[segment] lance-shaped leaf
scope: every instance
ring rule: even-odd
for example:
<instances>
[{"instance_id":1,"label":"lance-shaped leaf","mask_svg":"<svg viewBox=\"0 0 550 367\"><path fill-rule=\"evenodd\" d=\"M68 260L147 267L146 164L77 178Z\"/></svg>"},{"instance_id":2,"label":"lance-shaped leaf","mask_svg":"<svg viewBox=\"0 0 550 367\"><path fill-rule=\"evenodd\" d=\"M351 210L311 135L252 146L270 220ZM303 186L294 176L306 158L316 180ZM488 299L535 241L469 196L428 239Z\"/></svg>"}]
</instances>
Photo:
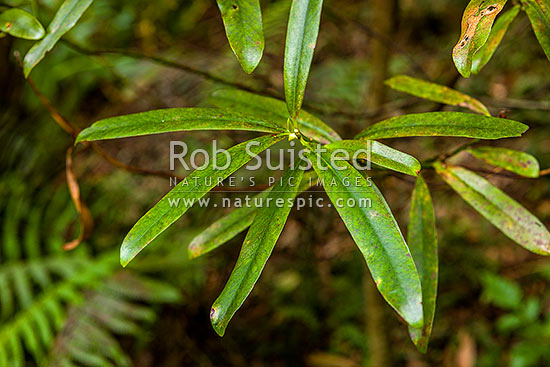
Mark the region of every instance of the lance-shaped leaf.
<instances>
[{"instance_id":1,"label":"lance-shaped leaf","mask_svg":"<svg viewBox=\"0 0 550 367\"><path fill-rule=\"evenodd\" d=\"M476 112L489 116L491 116L486 106L478 100L456 90L437 84L403 75L399 75L388 80L385 83L393 89L432 101L449 105L464 107Z\"/></svg>"},{"instance_id":2,"label":"lance-shaped leaf","mask_svg":"<svg viewBox=\"0 0 550 367\"><path fill-rule=\"evenodd\" d=\"M34 16L23 10L15 8L12 8L0 13L0 32L5 32L15 37L32 40L37 40L45 36L45 31L41 24Z\"/></svg>"},{"instance_id":3,"label":"lance-shaped leaf","mask_svg":"<svg viewBox=\"0 0 550 367\"><path fill-rule=\"evenodd\" d=\"M259 210L244 241L238 260L228 281L222 292L213 304L210 315L212 326L218 335L223 336L226 328L233 315L241 306L254 287L283 229L294 202L304 172L300 167L293 170L287 170L280 181L276 184L268 195L267 200Z\"/></svg>"},{"instance_id":4,"label":"lance-shaped leaf","mask_svg":"<svg viewBox=\"0 0 550 367\"><path fill-rule=\"evenodd\" d=\"M527 130L528 126L516 121L505 119L459 112L431 112L427 113L411 114L391 118L377 123L362 131L356 138L370 139L374 139L417 136L442 136L463 137L483 139L499 139L509 137L517 137Z\"/></svg>"},{"instance_id":5,"label":"lance-shaped leaf","mask_svg":"<svg viewBox=\"0 0 550 367\"><path fill-rule=\"evenodd\" d=\"M420 328L423 324L422 298L420 280L409 250L396 221L383 197L373 183L370 183L346 161L331 161L329 152L323 152L318 155L311 152L307 156L324 185L324 188L364 257L379 291L386 300L408 324Z\"/></svg>"},{"instance_id":6,"label":"lance-shaped leaf","mask_svg":"<svg viewBox=\"0 0 550 367\"><path fill-rule=\"evenodd\" d=\"M239 90L227 89L221 89L214 92L208 100L208 102L216 107L229 109L235 111L248 114L275 123L282 128L287 129L288 111L284 102L279 100ZM324 144L340 140L342 139L334 130L321 120L305 111L302 110L297 119L298 127L303 134L312 139Z\"/></svg>"},{"instance_id":7,"label":"lance-shaped leaf","mask_svg":"<svg viewBox=\"0 0 550 367\"><path fill-rule=\"evenodd\" d=\"M285 97L289 113L292 118L296 119L302 104L313 55L317 40L323 0L293 0L291 7L287 31L284 64L284 77Z\"/></svg>"},{"instance_id":8,"label":"lance-shaped leaf","mask_svg":"<svg viewBox=\"0 0 550 367\"><path fill-rule=\"evenodd\" d=\"M484 46L475 53L472 62L472 73L477 74L490 60L502 40L510 25L519 13L521 7L518 4L501 15L496 21L492 29L488 39Z\"/></svg>"},{"instance_id":9,"label":"lance-shaped leaf","mask_svg":"<svg viewBox=\"0 0 550 367\"><path fill-rule=\"evenodd\" d=\"M461 75L468 79L471 73L473 56L486 42L489 36L495 18L505 5L507 0L496 0L492 1L482 0L471 0L464 12L461 25L461 35L459 40L453 51L453 59L456 66Z\"/></svg>"},{"instance_id":10,"label":"lance-shaped leaf","mask_svg":"<svg viewBox=\"0 0 550 367\"><path fill-rule=\"evenodd\" d=\"M422 353L426 353L428 344L432 329L435 312L437 292L438 276L438 260L437 237L435 222L435 216L432 201L428 187L423 179L421 175L419 175L412 195L408 229L408 244L419 274L422 288L422 299L424 322L423 328L417 328L409 327L409 331L411 338L416 346Z\"/></svg>"},{"instance_id":11,"label":"lance-shaped leaf","mask_svg":"<svg viewBox=\"0 0 550 367\"><path fill-rule=\"evenodd\" d=\"M180 131L205 130L238 130L255 131L271 133L279 133L285 130L268 120L249 116L223 109L205 108L170 108L114 117L101 120L81 132L78 136L76 142L130 137Z\"/></svg>"},{"instance_id":12,"label":"lance-shaped leaf","mask_svg":"<svg viewBox=\"0 0 550 367\"><path fill-rule=\"evenodd\" d=\"M264 42L261 10L259 0L216 0L220 10L229 43L233 51L245 72L249 74L253 72L261 60L264 48Z\"/></svg>"},{"instance_id":13,"label":"lance-shaped leaf","mask_svg":"<svg viewBox=\"0 0 550 367\"><path fill-rule=\"evenodd\" d=\"M216 221L195 237L188 246L188 254L190 259L203 255L217 248L231 239L246 229L253 223L257 210L257 206L246 206L233 210L232 212ZM266 198L271 190L271 187L265 191L255 196L252 200L262 200Z\"/></svg>"},{"instance_id":14,"label":"lance-shaped leaf","mask_svg":"<svg viewBox=\"0 0 550 367\"><path fill-rule=\"evenodd\" d=\"M341 151L346 153L350 159L364 159L385 168L410 175L416 176L421 168L420 162L415 158L407 154L383 144L375 141L365 140L344 140L324 146L331 152Z\"/></svg>"},{"instance_id":15,"label":"lance-shaped leaf","mask_svg":"<svg viewBox=\"0 0 550 367\"><path fill-rule=\"evenodd\" d=\"M25 77L27 77L35 66L43 59L48 52L52 50L55 45L63 35L73 28L82 15L94 0L65 0L58 10L48 27L45 38L38 42L29 50L24 59L23 64Z\"/></svg>"},{"instance_id":16,"label":"lance-shaped leaf","mask_svg":"<svg viewBox=\"0 0 550 367\"><path fill-rule=\"evenodd\" d=\"M469 148L467 151L477 158L483 160L492 165L503 168L522 176L534 178L539 176L540 167L536 158L529 154L522 152L505 148L491 147L480 147L476 148Z\"/></svg>"},{"instance_id":17,"label":"lance-shaped leaf","mask_svg":"<svg viewBox=\"0 0 550 367\"><path fill-rule=\"evenodd\" d=\"M258 210L256 203L261 204L272 188L268 188L251 199L251 205L237 208L227 215L221 218L212 224L194 238L188 246L188 254L191 259L201 256L217 248L233 238L252 224ZM304 176L297 192L298 194L309 189L317 181L313 180L315 172L307 172Z\"/></svg>"},{"instance_id":18,"label":"lance-shaped leaf","mask_svg":"<svg viewBox=\"0 0 550 367\"><path fill-rule=\"evenodd\" d=\"M226 151L229 155L228 157L223 151L216 155L205 169L193 171L190 175L167 194L134 225L123 241L120 252L121 265L125 266L146 246L178 219L198 200L223 180L243 166L255 156L283 138L282 136L264 136L253 140L239 144Z\"/></svg>"},{"instance_id":19,"label":"lance-shaped leaf","mask_svg":"<svg viewBox=\"0 0 550 367\"><path fill-rule=\"evenodd\" d=\"M438 173L460 196L507 236L528 250L541 255L550 255L550 234L541 221L518 203L488 181L476 174L464 168L436 163L435 167Z\"/></svg>"},{"instance_id":20,"label":"lance-shaped leaf","mask_svg":"<svg viewBox=\"0 0 550 367\"><path fill-rule=\"evenodd\" d=\"M529 18L536 36L548 59L550 60L550 3L546 0L521 0L525 10Z\"/></svg>"}]
</instances>

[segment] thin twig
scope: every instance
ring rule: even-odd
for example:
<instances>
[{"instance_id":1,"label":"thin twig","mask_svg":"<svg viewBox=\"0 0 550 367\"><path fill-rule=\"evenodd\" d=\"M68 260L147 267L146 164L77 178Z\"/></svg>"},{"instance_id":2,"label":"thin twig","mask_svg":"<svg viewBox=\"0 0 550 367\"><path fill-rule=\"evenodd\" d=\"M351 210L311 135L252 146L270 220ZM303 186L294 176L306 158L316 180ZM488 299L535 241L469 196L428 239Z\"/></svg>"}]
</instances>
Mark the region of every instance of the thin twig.
<instances>
[{"instance_id":1,"label":"thin twig","mask_svg":"<svg viewBox=\"0 0 550 367\"><path fill-rule=\"evenodd\" d=\"M32 79L30 77L26 79L30 87L40 100L43 105L47 108L51 116L61 128L74 138L78 135L78 129L73 126L66 121L61 115L52 105L49 101L40 91ZM21 70L23 70L23 66L20 53L15 50L14 55L16 60Z\"/></svg>"},{"instance_id":2,"label":"thin twig","mask_svg":"<svg viewBox=\"0 0 550 367\"><path fill-rule=\"evenodd\" d=\"M452 150L446 153L440 154L431 158L425 160L421 162L422 167L431 167L434 162L439 161L444 161L452 157L465 150L471 146L476 144L480 142L479 138L473 140L463 144Z\"/></svg>"},{"instance_id":3,"label":"thin twig","mask_svg":"<svg viewBox=\"0 0 550 367\"><path fill-rule=\"evenodd\" d=\"M62 42L79 53L91 56L99 56L107 54L112 54L125 56L137 59L146 60L168 67L184 71L201 77L210 81L233 87L254 93L268 95L274 97L279 98L279 94L274 92L262 90L241 83L228 80L206 71L187 64L166 59L158 56L150 55L138 51L118 49L91 49L77 44L69 40L63 39Z\"/></svg>"},{"instance_id":4,"label":"thin twig","mask_svg":"<svg viewBox=\"0 0 550 367\"><path fill-rule=\"evenodd\" d=\"M111 54L129 57L136 59L150 61L166 67L169 67L196 75L204 79L230 87L253 93L262 95L278 99L282 99L282 94L274 84L266 78L261 79L268 85L268 89L262 89L225 79L209 72L189 65L167 59L162 57L150 55L137 51L118 49L92 49L85 47L64 39L62 42L69 46L75 51L88 56L98 56ZM342 111L336 108L325 105L321 106L304 101L303 105L306 110L328 116L343 116L354 119L367 119L378 115L382 111L370 111L362 112Z\"/></svg>"}]
</instances>

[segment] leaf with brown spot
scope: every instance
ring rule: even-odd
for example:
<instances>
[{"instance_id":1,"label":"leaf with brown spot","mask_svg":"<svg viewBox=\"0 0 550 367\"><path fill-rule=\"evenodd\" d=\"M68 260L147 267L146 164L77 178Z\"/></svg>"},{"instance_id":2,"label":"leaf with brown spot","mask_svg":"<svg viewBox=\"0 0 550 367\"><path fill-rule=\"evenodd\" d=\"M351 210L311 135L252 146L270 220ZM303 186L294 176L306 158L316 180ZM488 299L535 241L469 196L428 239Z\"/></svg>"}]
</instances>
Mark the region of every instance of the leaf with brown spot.
<instances>
[{"instance_id":1,"label":"leaf with brown spot","mask_svg":"<svg viewBox=\"0 0 550 367\"><path fill-rule=\"evenodd\" d=\"M12 8L0 13L0 32L5 32L15 37L32 40L38 40L45 36L45 30L39 21L31 14L23 10L15 8Z\"/></svg>"},{"instance_id":2,"label":"leaf with brown spot","mask_svg":"<svg viewBox=\"0 0 550 367\"><path fill-rule=\"evenodd\" d=\"M472 0L465 9L462 20L461 27L461 35L459 40L453 51L453 60L460 74L466 78L470 76L472 68L472 61L475 54L487 41L494 21L497 15L503 8L508 0L495 0L491 1L483 0Z\"/></svg>"},{"instance_id":3,"label":"leaf with brown spot","mask_svg":"<svg viewBox=\"0 0 550 367\"><path fill-rule=\"evenodd\" d=\"M434 166L438 174L467 202L490 222L511 239L528 250L541 255L550 255L550 233L539 219L522 206L484 178L462 167L447 165L437 162Z\"/></svg>"},{"instance_id":4,"label":"leaf with brown spot","mask_svg":"<svg viewBox=\"0 0 550 367\"><path fill-rule=\"evenodd\" d=\"M492 28L491 32L487 41L474 55L472 62L472 73L475 74L479 73L484 66L488 63L500 44L511 23L512 23L519 13L521 7L517 4L499 17Z\"/></svg>"},{"instance_id":5,"label":"leaf with brown spot","mask_svg":"<svg viewBox=\"0 0 550 367\"><path fill-rule=\"evenodd\" d=\"M232 50L246 73L252 73L261 60L264 48L264 40L261 10L259 0L216 0L221 13L228 40Z\"/></svg>"},{"instance_id":6,"label":"leaf with brown spot","mask_svg":"<svg viewBox=\"0 0 550 367\"><path fill-rule=\"evenodd\" d=\"M529 154L522 152L505 148L491 147L480 147L476 148L469 148L468 152L477 158L483 160L492 165L503 168L507 170L526 177L535 178L539 176L540 168L539 163L536 158Z\"/></svg>"}]
</instances>

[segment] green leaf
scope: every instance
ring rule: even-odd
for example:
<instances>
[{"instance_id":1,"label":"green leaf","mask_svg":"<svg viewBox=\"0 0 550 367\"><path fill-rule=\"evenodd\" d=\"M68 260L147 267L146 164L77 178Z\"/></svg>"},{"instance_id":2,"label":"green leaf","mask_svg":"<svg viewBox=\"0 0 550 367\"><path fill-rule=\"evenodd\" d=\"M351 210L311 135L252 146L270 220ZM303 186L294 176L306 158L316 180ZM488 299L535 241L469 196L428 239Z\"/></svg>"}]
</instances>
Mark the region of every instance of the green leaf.
<instances>
[{"instance_id":1,"label":"green leaf","mask_svg":"<svg viewBox=\"0 0 550 367\"><path fill-rule=\"evenodd\" d=\"M284 78L285 96L289 114L291 118L296 119L301 108L311 64L318 35L323 0L293 0L290 12L287 32L284 63Z\"/></svg>"},{"instance_id":2,"label":"green leaf","mask_svg":"<svg viewBox=\"0 0 550 367\"><path fill-rule=\"evenodd\" d=\"M15 37L32 40L38 40L45 36L45 30L37 19L27 12L17 8L13 8L5 11L0 14L0 32L5 32Z\"/></svg>"},{"instance_id":3,"label":"green leaf","mask_svg":"<svg viewBox=\"0 0 550 367\"><path fill-rule=\"evenodd\" d=\"M189 258L192 259L205 254L215 249L228 241L247 228L253 223L257 210L256 206L245 206L234 210L229 214L223 217L212 224L194 238L189 245L188 250ZM252 201L262 199L268 196L271 188L253 197Z\"/></svg>"},{"instance_id":4,"label":"green leaf","mask_svg":"<svg viewBox=\"0 0 550 367\"><path fill-rule=\"evenodd\" d=\"M193 205L194 201L202 197L213 188L219 181L226 178L248 162L256 155L282 139L282 136L265 136L239 144L227 150L229 158L223 152L219 153L205 169L192 172L189 176L166 195L135 224L123 241L120 252L121 265L126 266L140 251L184 214ZM229 165L226 169L220 169L227 164L229 159ZM217 167L213 164L217 160Z\"/></svg>"},{"instance_id":5,"label":"green leaf","mask_svg":"<svg viewBox=\"0 0 550 367\"><path fill-rule=\"evenodd\" d=\"M468 203L507 236L528 250L541 255L550 255L550 233L540 221L522 206L499 189L485 179L470 171L461 167L445 165L438 162L434 165L439 175Z\"/></svg>"},{"instance_id":6,"label":"green leaf","mask_svg":"<svg viewBox=\"0 0 550 367\"><path fill-rule=\"evenodd\" d=\"M399 75L388 80L385 83L393 89L432 101L449 105L464 107L476 112L489 116L491 115L486 106L478 100L456 90L437 84L403 75Z\"/></svg>"},{"instance_id":7,"label":"green leaf","mask_svg":"<svg viewBox=\"0 0 550 367\"><path fill-rule=\"evenodd\" d=\"M521 0L525 10L530 20L533 30L547 57L550 61L550 3L546 0Z\"/></svg>"},{"instance_id":8,"label":"green leaf","mask_svg":"<svg viewBox=\"0 0 550 367\"><path fill-rule=\"evenodd\" d=\"M221 13L227 36L230 45L238 60L245 72L249 74L253 72L261 60L264 48L264 42L261 10L259 0L216 0Z\"/></svg>"},{"instance_id":9,"label":"green leaf","mask_svg":"<svg viewBox=\"0 0 550 367\"><path fill-rule=\"evenodd\" d=\"M77 137L76 142L130 137L179 131L206 130L242 130L272 133L279 133L285 130L264 119L246 116L239 113L223 109L205 108L170 108L114 117L101 120L81 132Z\"/></svg>"},{"instance_id":10,"label":"green leaf","mask_svg":"<svg viewBox=\"0 0 550 367\"><path fill-rule=\"evenodd\" d=\"M506 119L475 115L474 114L458 112L431 112L427 113L411 114L391 118L377 123L362 131L356 138L370 139L374 139L417 136L444 136L463 137L483 139L497 139L509 137L517 137L527 130L528 126L516 121Z\"/></svg>"},{"instance_id":11,"label":"green leaf","mask_svg":"<svg viewBox=\"0 0 550 367\"><path fill-rule=\"evenodd\" d=\"M421 175L419 175L412 195L408 229L408 244L417 269L419 273L422 289L422 299L424 322L424 328L417 328L409 327L409 331L411 338L416 346L422 353L426 353L432 329L435 312L437 292L438 276L438 257L437 234L435 224L435 215L429 189Z\"/></svg>"},{"instance_id":12,"label":"green leaf","mask_svg":"<svg viewBox=\"0 0 550 367\"><path fill-rule=\"evenodd\" d=\"M234 269L224 289L212 306L210 317L212 325L218 335L223 336L226 328L233 315L241 306L254 287L278 239L293 205L304 172L300 167L293 170L287 170L280 181L276 184L268 195L267 200L271 199L270 203L266 202L259 210L244 241L240 254Z\"/></svg>"},{"instance_id":13,"label":"green leaf","mask_svg":"<svg viewBox=\"0 0 550 367\"><path fill-rule=\"evenodd\" d=\"M319 177L323 182L325 190L345 224L364 257L379 291L386 300L407 323L415 327L422 327L423 323L422 298L420 279L408 248L395 219L383 197L373 183L368 181L346 161L331 162L330 154L325 152L319 155L309 152L308 157Z\"/></svg>"},{"instance_id":14,"label":"green leaf","mask_svg":"<svg viewBox=\"0 0 550 367\"><path fill-rule=\"evenodd\" d=\"M52 50L55 45L63 35L73 28L84 12L89 7L93 0L65 0L55 15L52 21L48 26L46 35L44 39L37 43L29 50L24 59L23 64L25 77L27 77L35 66L43 59L48 52Z\"/></svg>"},{"instance_id":15,"label":"green leaf","mask_svg":"<svg viewBox=\"0 0 550 367\"><path fill-rule=\"evenodd\" d=\"M492 165L503 168L522 176L534 178L538 177L540 169L537 159L531 155L523 152L504 148L490 147L480 147L476 148L469 148L468 152L477 158L483 160Z\"/></svg>"},{"instance_id":16,"label":"green leaf","mask_svg":"<svg viewBox=\"0 0 550 367\"><path fill-rule=\"evenodd\" d=\"M485 271L480 277L483 287L483 292L481 296L483 301L492 303L501 308L509 310L514 310L523 309L525 305L521 288L517 283L504 277L494 274Z\"/></svg>"},{"instance_id":17,"label":"green leaf","mask_svg":"<svg viewBox=\"0 0 550 367\"><path fill-rule=\"evenodd\" d=\"M472 62L474 54L487 42L493 23L497 15L503 8L508 0L495 0L489 2L485 0L471 0L464 12L461 27L461 35L459 40L453 51L453 60L460 74L466 78L470 76L472 68Z\"/></svg>"},{"instance_id":18,"label":"green leaf","mask_svg":"<svg viewBox=\"0 0 550 367\"><path fill-rule=\"evenodd\" d=\"M239 90L229 89L221 89L214 92L208 100L208 102L216 107L229 109L235 111L248 114L271 122L285 129L287 128L288 111L284 102L279 100ZM335 131L321 120L305 111L301 111L297 119L298 127L303 134L312 139L324 144L340 140L342 139Z\"/></svg>"},{"instance_id":19,"label":"green leaf","mask_svg":"<svg viewBox=\"0 0 550 367\"><path fill-rule=\"evenodd\" d=\"M502 40L510 25L517 16L521 8L518 4L499 17L492 28L491 32L487 41L484 46L475 53L472 62L472 73L477 74L490 60Z\"/></svg>"},{"instance_id":20,"label":"green leaf","mask_svg":"<svg viewBox=\"0 0 550 367\"><path fill-rule=\"evenodd\" d=\"M201 256L217 248L231 239L251 225L258 210L254 204L257 200L261 200L267 196L272 189L269 188L255 196L251 200L251 205L238 208L232 211L232 212L216 221L195 237L188 246L188 256L191 259ZM309 172L305 174L297 193L300 193L307 190L315 183L313 172Z\"/></svg>"},{"instance_id":21,"label":"green leaf","mask_svg":"<svg viewBox=\"0 0 550 367\"><path fill-rule=\"evenodd\" d=\"M350 158L359 159L365 159L382 167L413 176L417 176L421 168L419 161L415 158L407 154L383 144L375 141L365 140L344 140L324 146L332 152L339 150L347 152Z\"/></svg>"}]
</instances>

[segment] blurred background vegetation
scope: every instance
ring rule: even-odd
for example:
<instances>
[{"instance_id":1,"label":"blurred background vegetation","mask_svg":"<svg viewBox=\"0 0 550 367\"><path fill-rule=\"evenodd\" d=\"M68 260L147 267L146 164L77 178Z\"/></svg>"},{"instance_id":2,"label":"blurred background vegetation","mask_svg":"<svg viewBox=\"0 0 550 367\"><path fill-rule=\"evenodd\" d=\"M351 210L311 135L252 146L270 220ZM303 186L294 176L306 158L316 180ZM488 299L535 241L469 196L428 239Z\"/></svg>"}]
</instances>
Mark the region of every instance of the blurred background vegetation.
<instances>
[{"instance_id":1,"label":"blurred background vegetation","mask_svg":"<svg viewBox=\"0 0 550 367\"><path fill-rule=\"evenodd\" d=\"M209 326L210 306L221 290L236 260L243 234L210 255L190 262L186 258L186 247L193 235L225 213L219 210L195 208L125 270L118 267L116 256L121 240L133 223L170 188L168 179L129 173L112 166L90 149L79 149L72 160L83 198L91 210L95 225L92 237L73 252L61 252L61 245L78 236L78 219L65 182L65 152L73 141L57 125L23 78L13 52L26 52L32 42L5 37L0 38L0 205L1 250L0 294L2 338L12 336L18 321L75 273L83 273L84 263L103 264L104 273L71 288L79 297L57 297L67 321L48 339L54 347L44 349L44 359L53 365L63 357L77 365L100 365L173 366L356 366L385 364L389 366L548 366L550 362L550 261L521 249L476 213L434 175L425 176L434 196L440 248L440 285L434 329L427 355L418 354L396 314L369 289L365 263L336 212L328 207L293 212L261 278L250 297L233 320L224 338L219 338ZM390 26L379 25L379 1L326 0L304 108L323 118L344 137L351 137L368 125L394 114L451 109L375 86L386 61L380 61L380 47L389 51L387 76L406 74L448 85L482 100L494 114L500 113L532 127L523 138L499 141L492 144L523 150L537 157L543 169L550 166L550 67L524 13L513 24L489 65L478 75L466 80L459 77L451 58L466 0L395 0ZM95 0L78 24L30 74L40 90L69 121L82 128L103 117L161 108L203 105L211 92L234 82L265 94L282 96L282 68L289 0L262 1L266 47L262 62L254 75L246 77L229 48L215 1L139 0ZM170 134L100 143L101 147L122 162L147 169L168 170L169 140L184 140L194 147L208 147L214 137L227 144L247 138L247 132L222 135L204 132L188 134ZM550 226L550 176L535 181L494 174L488 168L486 176ZM404 230L414 181L406 177L373 174ZM386 142L423 160L462 144L461 139L413 138ZM95 327L108 330L108 343L70 337L75 314L96 301ZM42 24L48 24L61 1L39 0L35 9ZM3 0L5 4L33 11L29 1ZM110 310L104 296L119 302L117 312ZM473 158L464 153L455 158L466 166ZM25 346L33 343L33 336L22 331ZM34 358L28 350L25 357L32 365ZM48 259L64 259L50 267ZM173 63L154 61L150 55ZM113 316L106 321L96 313ZM129 296L128 288L141 291ZM80 335L92 335L87 328ZM122 281L131 276L135 283Z\"/></svg>"}]
</instances>

